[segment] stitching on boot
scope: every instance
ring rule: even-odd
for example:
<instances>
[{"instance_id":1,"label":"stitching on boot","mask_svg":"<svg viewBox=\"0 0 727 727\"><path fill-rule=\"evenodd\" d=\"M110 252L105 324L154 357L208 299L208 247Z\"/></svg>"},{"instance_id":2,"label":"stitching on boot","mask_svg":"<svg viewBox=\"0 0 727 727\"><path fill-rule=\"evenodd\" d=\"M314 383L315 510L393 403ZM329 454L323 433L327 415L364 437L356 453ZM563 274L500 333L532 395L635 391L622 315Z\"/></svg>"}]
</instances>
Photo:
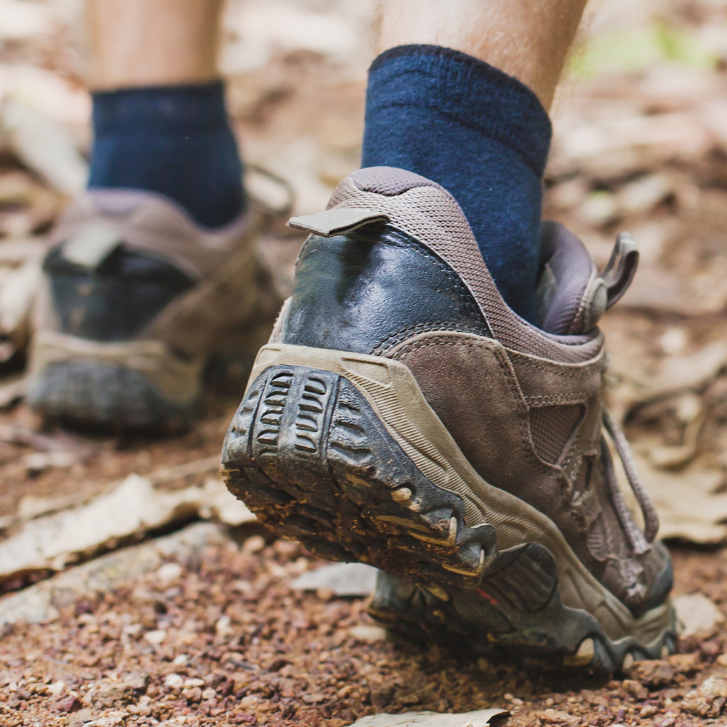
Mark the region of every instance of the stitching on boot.
<instances>
[{"instance_id":1,"label":"stitching on boot","mask_svg":"<svg viewBox=\"0 0 727 727\"><path fill-rule=\"evenodd\" d=\"M467 333L475 335L481 335L481 330L475 327L464 324L437 322L417 324L397 331L377 345L377 346L372 352L373 355L386 355L395 347L407 339L421 333L426 333L430 331L443 331Z\"/></svg>"}]
</instances>

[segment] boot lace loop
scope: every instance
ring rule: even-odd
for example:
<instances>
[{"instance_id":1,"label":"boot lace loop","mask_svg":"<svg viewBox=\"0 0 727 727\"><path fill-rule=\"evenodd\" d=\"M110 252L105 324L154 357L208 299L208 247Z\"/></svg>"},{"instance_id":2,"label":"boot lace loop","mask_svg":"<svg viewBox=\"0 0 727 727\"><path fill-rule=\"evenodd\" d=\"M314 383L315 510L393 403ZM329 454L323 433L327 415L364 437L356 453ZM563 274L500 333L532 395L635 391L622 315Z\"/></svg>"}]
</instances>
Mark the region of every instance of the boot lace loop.
<instances>
[{"instance_id":1,"label":"boot lace loop","mask_svg":"<svg viewBox=\"0 0 727 727\"><path fill-rule=\"evenodd\" d=\"M600 438L605 478L611 494L615 508L634 551L637 555L643 555L649 551L658 531L659 523L657 512L646 491L638 474L631 449L624 435L607 410L604 410L603 417L604 426L622 463L626 477L642 512L644 521L644 529L643 534L633 520L621 492L616 475L610 451L605 437Z\"/></svg>"}]
</instances>

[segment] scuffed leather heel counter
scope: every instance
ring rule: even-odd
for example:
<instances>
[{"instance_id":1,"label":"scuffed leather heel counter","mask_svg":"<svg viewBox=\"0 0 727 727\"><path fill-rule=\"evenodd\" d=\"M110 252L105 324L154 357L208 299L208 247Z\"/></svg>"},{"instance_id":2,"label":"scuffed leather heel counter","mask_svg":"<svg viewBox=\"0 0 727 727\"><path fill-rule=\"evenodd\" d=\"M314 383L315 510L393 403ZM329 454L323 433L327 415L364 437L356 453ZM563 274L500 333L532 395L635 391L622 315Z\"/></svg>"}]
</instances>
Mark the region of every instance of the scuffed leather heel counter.
<instances>
[{"instance_id":1,"label":"scuffed leather heel counter","mask_svg":"<svg viewBox=\"0 0 727 727\"><path fill-rule=\"evenodd\" d=\"M282 343L371 354L382 354L413 334L433 330L454 330L490 336L489 328L470 291L452 269L429 249L409 236L389 226L378 227L328 238L312 235L305 244L297 265L295 290L282 328Z\"/></svg>"}]
</instances>

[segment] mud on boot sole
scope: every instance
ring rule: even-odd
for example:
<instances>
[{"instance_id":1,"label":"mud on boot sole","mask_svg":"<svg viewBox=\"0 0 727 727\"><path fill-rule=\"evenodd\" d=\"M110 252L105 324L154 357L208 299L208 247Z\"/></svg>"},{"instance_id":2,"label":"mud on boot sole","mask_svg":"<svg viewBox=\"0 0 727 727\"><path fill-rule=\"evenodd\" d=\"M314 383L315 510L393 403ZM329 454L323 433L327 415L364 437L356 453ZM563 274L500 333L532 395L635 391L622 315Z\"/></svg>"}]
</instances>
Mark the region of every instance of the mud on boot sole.
<instances>
[{"instance_id":1,"label":"mud on boot sole","mask_svg":"<svg viewBox=\"0 0 727 727\"><path fill-rule=\"evenodd\" d=\"M473 593L498 572L516 573L527 561L508 562L513 548L537 546L544 560L526 565L536 576L531 583L543 605L527 622L512 624L522 644L575 657L590 632L600 630L611 643L630 638L646 653L673 631L673 611L668 603L637 619L585 569L550 520L519 499L485 482L472 468L425 399L406 365L385 358L272 343L261 350L251 377L251 383L229 429L223 449L221 470L230 490L278 534L303 542L312 552L327 559L365 562L441 594L453 589ZM546 632L563 628L562 619L574 611L583 612L590 624L576 644L548 637ZM510 598L534 598L516 577L506 589ZM555 600L567 609L546 624L542 615ZM548 577L543 569L545 561L553 565Z\"/></svg>"}]
</instances>

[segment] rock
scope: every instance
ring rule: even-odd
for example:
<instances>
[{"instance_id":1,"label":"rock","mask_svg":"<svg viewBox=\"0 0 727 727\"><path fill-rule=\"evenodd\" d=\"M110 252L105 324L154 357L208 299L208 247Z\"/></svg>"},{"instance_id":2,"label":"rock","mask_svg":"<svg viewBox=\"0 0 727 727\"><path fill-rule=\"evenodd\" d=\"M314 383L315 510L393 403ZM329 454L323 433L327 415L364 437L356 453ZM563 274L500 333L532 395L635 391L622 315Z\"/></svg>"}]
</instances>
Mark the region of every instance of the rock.
<instances>
[{"instance_id":1,"label":"rock","mask_svg":"<svg viewBox=\"0 0 727 727\"><path fill-rule=\"evenodd\" d=\"M684 710L702 718L713 718L719 716L722 712L727 701L727 680L714 677L710 677L701 684L697 690L687 693L682 704Z\"/></svg>"},{"instance_id":2,"label":"rock","mask_svg":"<svg viewBox=\"0 0 727 727\"><path fill-rule=\"evenodd\" d=\"M93 719L93 710L86 707L74 712L69 721L70 727L78 727L81 725L85 725Z\"/></svg>"},{"instance_id":3,"label":"rock","mask_svg":"<svg viewBox=\"0 0 727 727\"><path fill-rule=\"evenodd\" d=\"M22 620L32 623L39 623L55 617L60 609L71 605L81 597L92 594L110 592L124 582L156 569L171 557L183 562L194 556L205 545L223 542L228 538L225 531L218 525L204 523L191 525L174 534L103 556L33 585L23 590L0 599L0 627Z\"/></svg>"},{"instance_id":4,"label":"rock","mask_svg":"<svg viewBox=\"0 0 727 727\"><path fill-rule=\"evenodd\" d=\"M128 685L121 682L110 682L105 680L101 680L95 684L93 688L83 697L83 703L98 708L110 708L123 706L133 698L133 688Z\"/></svg>"},{"instance_id":5,"label":"rock","mask_svg":"<svg viewBox=\"0 0 727 727\"><path fill-rule=\"evenodd\" d=\"M702 683L698 689L700 695L713 698L726 697L727 699L727 680L716 677L710 677Z\"/></svg>"},{"instance_id":6,"label":"rock","mask_svg":"<svg viewBox=\"0 0 727 727\"><path fill-rule=\"evenodd\" d=\"M182 692L182 696L186 698L190 702L195 703L201 701L202 697L202 690L198 687L194 687L189 689L184 689Z\"/></svg>"},{"instance_id":7,"label":"rock","mask_svg":"<svg viewBox=\"0 0 727 727\"><path fill-rule=\"evenodd\" d=\"M291 583L291 587L298 590L317 591L321 589L327 589L337 596L348 597L369 596L374 590L378 570L372 567L361 563L338 563L325 566L303 573Z\"/></svg>"},{"instance_id":8,"label":"rock","mask_svg":"<svg viewBox=\"0 0 727 727\"><path fill-rule=\"evenodd\" d=\"M165 563L156 571L156 577L161 585L165 586L178 579L183 574L183 568L177 563Z\"/></svg>"},{"instance_id":9,"label":"rock","mask_svg":"<svg viewBox=\"0 0 727 727\"><path fill-rule=\"evenodd\" d=\"M543 711L539 715L542 719L544 721L548 723L563 724L568 725L568 727L576 727L581 724L582 720L577 717L561 711L550 708Z\"/></svg>"},{"instance_id":10,"label":"rock","mask_svg":"<svg viewBox=\"0 0 727 727\"><path fill-rule=\"evenodd\" d=\"M660 660L647 660L634 663L632 666L625 670L629 678L639 683L652 687L662 687L672 682L675 672L674 668L669 662Z\"/></svg>"},{"instance_id":11,"label":"rock","mask_svg":"<svg viewBox=\"0 0 727 727\"><path fill-rule=\"evenodd\" d=\"M234 633L234 629L232 626L230 616L224 615L215 623L215 631L217 635L222 638L225 638L229 636Z\"/></svg>"},{"instance_id":12,"label":"rock","mask_svg":"<svg viewBox=\"0 0 727 727\"><path fill-rule=\"evenodd\" d=\"M124 675L122 678L122 682L134 691L145 689L149 681L149 674L141 671L135 671Z\"/></svg>"},{"instance_id":13,"label":"rock","mask_svg":"<svg viewBox=\"0 0 727 727\"><path fill-rule=\"evenodd\" d=\"M107 713L99 718L86 723L85 723L84 727L116 727L116 725L122 725L128 716L128 713L124 711L112 711Z\"/></svg>"},{"instance_id":14,"label":"rock","mask_svg":"<svg viewBox=\"0 0 727 727\"><path fill-rule=\"evenodd\" d=\"M501 716L507 716L510 712L500 709L489 709L459 714L447 714L431 712L406 713L397 715L381 714L365 717L354 723L351 727L485 727L490 724L493 718Z\"/></svg>"},{"instance_id":15,"label":"rock","mask_svg":"<svg viewBox=\"0 0 727 727\"><path fill-rule=\"evenodd\" d=\"M144 639L150 644L155 645L159 645L163 643L167 636L167 632L164 630L157 630L148 631L144 636Z\"/></svg>"},{"instance_id":16,"label":"rock","mask_svg":"<svg viewBox=\"0 0 727 727\"><path fill-rule=\"evenodd\" d=\"M174 689L180 688L184 685L184 681L183 677L177 674L173 673L166 676L164 684L168 687Z\"/></svg>"},{"instance_id":17,"label":"rock","mask_svg":"<svg viewBox=\"0 0 727 727\"><path fill-rule=\"evenodd\" d=\"M260 697L253 695L249 695L244 697L240 701L240 706L244 709L248 709L254 707L260 701Z\"/></svg>"},{"instance_id":18,"label":"rock","mask_svg":"<svg viewBox=\"0 0 727 727\"><path fill-rule=\"evenodd\" d=\"M691 653L687 654L674 654L669 656L668 660L671 666L679 673L691 673L701 668L701 658L699 653Z\"/></svg>"},{"instance_id":19,"label":"rock","mask_svg":"<svg viewBox=\"0 0 727 727\"><path fill-rule=\"evenodd\" d=\"M349 635L356 640L369 643L373 643L386 640L387 636L386 630L380 627L371 625L360 625L349 628Z\"/></svg>"},{"instance_id":20,"label":"rock","mask_svg":"<svg viewBox=\"0 0 727 727\"><path fill-rule=\"evenodd\" d=\"M648 698L648 690L638 681L628 679L623 681L623 688L635 699L640 700L644 700Z\"/></svg>"},{"instance_id":21,"label":"rock","mask_svg":"<svg viewBox=\"0 0 727 727\"><path fill-rule=\"evenodd\" d=\"M80 700L76 697L71 695L58 701L55 706L58 711L68 713L77 711L81 708L81 704Z\"/></svg>"},{"instance_id":22,"label":"rock","mask_svg":"<svg viewBox=\"0 0 727 727\"><path fill-rule=\"evenodd\" d=\"M395 686L388 684L372 686L370 696L372 705L378 710L385 708L391 702L395 692Z\"/></svg>"},{"instance_id":23,"label":"rock","mask_svg":"<svg viewBox=\"0 0 727 727\"><path fill-rule=\"evenodd\" d=\"M711 636L718 624L725 622L725 616L711 600L702 594L695 593L677 597L674 601L677 616L683 625L682 638L697 635L704 637Z\"/></svg>"},{"instance_id":24,"label":"rock","mask_svg":"<svg viewBox=\"0 0 727 727\"><path fill-rule=\"evenodd\" d=\"M56 697L63 693L66 687L65 681L59 680L49 685L47 689L48 693Z\"/></svg>"}]
</instances>

